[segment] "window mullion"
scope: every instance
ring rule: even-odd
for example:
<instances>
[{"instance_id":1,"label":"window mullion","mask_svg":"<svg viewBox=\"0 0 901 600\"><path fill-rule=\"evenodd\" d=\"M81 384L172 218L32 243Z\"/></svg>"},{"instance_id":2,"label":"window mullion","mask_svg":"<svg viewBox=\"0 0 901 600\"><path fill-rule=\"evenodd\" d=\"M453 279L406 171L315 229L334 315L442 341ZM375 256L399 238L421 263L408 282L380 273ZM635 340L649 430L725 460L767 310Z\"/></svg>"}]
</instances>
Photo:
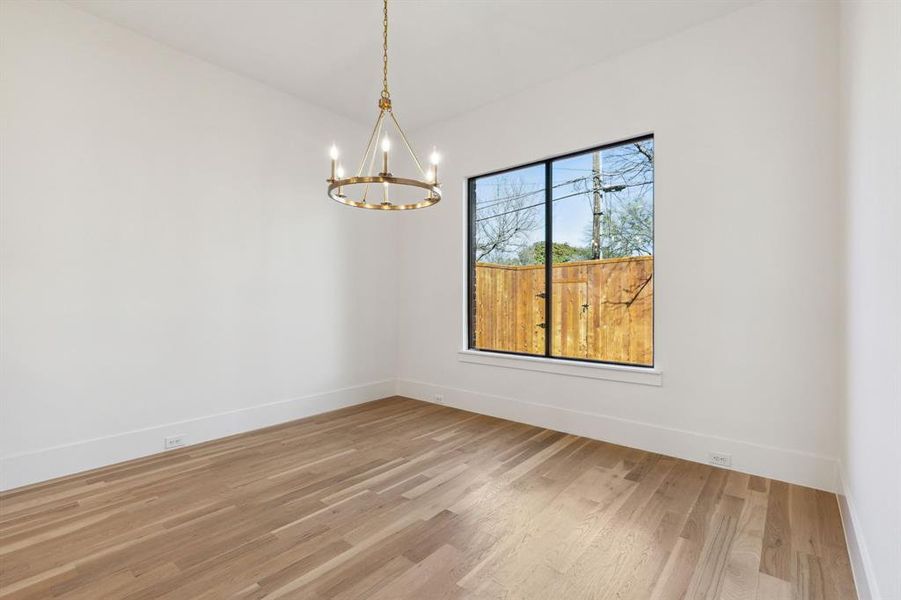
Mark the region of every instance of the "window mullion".
<instances>
[{"instance_id":1,"label":"window mullion","mask_svg":"<svg viewBox=\"0 0 901 600\"><path fill-rule=\"evenodd\" d=\"M553 222L553 189L552 162L547 160L544 164L545 168L545 325L544 329L545 337L545 356L550 357L552 353L552 338L553 330L552 299L553 295L552 282L553 252L552 226Z\"/></svg>"},{"instance_id":2,"label":"window mullion","mask_svg":"<svg viewBox=\"0 0 901 600\"><path fill-rule=\"evenodd\" d=\"M467 273L467 306L468 310L467 327L468 347L476 348L475 325L475 276L476 262L475 258L476 252L476 231L475 227L476 211L476 179L472 178L468 182L467 198L468 202L468 229L467 236L468 240Z\"/></svg>"}]
</instances>

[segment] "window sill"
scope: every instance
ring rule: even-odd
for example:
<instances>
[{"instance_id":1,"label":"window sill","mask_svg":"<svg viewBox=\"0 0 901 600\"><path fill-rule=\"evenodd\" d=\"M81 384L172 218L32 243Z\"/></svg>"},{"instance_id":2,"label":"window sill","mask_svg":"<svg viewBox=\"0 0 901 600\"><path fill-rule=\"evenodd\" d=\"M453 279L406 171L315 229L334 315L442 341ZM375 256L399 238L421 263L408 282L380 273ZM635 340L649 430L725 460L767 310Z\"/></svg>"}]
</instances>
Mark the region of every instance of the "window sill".
<instances>
[{"instance_id":1,"label":"window sill","mask_svg":"<svg viewBox=\"0 0 901 600\"><path fill-rule=\"evenodd\" d=\"M458 352L458 358L460 362L549 373L568 376L615 381L619 382L655 386L662 386L662 373L659 369L597 363L592 363L550 358L505 354L466 349Z\"/></svg>"}]
</instances>

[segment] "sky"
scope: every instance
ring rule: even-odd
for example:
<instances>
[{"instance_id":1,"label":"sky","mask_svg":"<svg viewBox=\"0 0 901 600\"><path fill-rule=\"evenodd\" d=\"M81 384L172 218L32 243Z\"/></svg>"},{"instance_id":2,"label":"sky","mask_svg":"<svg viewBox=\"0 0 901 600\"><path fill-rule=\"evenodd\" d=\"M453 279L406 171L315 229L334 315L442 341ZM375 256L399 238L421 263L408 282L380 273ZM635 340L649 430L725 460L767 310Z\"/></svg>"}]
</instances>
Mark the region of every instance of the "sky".
<instances>
[{"instance_id":1,"label":"sky","mask_svg":"<svg viewBox=\"0 0 901 600\"><path fill-rule=\"evenodd\" d=\"M580 247L588 246L592 215L591 177L592 173L592 152L566 158L552 162L553 194L553 241ZM529 244L544 240L544 165L540 164L493 176L489 176L476 179L476 218L488 218L502 207L514 210L522 208L531 211L534 218L535 229L523 237L522 242ZM640 197L652 203L653 185L645 188L631 188L607 196L604 201L613 202ZM601 154L602 173L606 172L605 165L613 164L615 155L628 149L624 145L604 149ZM517 203L510 207L510 201L503 200L512 196ZM611 179L603 185L619 183Z\"/></svg>"}]
</instances>

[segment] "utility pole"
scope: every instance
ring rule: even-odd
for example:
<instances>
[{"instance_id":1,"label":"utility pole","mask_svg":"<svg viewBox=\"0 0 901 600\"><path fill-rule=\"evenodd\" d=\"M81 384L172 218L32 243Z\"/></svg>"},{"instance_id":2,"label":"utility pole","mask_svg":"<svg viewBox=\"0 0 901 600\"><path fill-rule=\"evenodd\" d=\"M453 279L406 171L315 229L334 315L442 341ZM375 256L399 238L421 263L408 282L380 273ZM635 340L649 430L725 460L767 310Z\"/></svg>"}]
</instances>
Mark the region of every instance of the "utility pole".
<instances>
[{"instance_id":1,"label":"utility pole","mask_svg":"<svg viewBox=\"0 0 901 600\"><path fill-rule=\"evenodd\" d=\"M593 212L592 227L591 250L592 259L603 259L601 245L602 229L601 231L602 203L601 159L601 151L595 151L592 156L593 163L592 170L593 198Z\"/></svg>"}]
</instances>

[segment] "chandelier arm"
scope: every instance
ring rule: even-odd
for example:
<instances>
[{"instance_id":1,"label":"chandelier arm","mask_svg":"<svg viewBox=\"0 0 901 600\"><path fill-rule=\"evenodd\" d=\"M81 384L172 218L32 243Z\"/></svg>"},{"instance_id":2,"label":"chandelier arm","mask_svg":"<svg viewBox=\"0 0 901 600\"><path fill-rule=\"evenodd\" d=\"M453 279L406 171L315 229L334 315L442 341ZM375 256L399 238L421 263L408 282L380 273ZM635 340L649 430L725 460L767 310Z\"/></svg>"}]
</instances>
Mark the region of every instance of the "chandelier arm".
<instances>
[{"instance_id":1,"label":"chandelier arm","mask_svg":"<svg viewBox=\"0 0 901 600\"><path fill-rule=\"evenodd\" d=\"M378 126L375 137L376 141L381 135L382 128L384 124L384 110L382 110L377 124ZM377 151L374 149L370 157L369 165L366 171L367 176L372 176L372 169ZM367 198L369 187L369 182L367 182L365 186L362 198L362 202L365 203ZM375 148L374 144L373 148Z\"/></svg>"},{"instance_id":2,"label":"chandelier arm","mask_svg":"<svg viewBox=\"0 0 901 600\"><path fill-rule=\"evenodd\" d=\"M419 161L416 154L408 140L404 132L396 118L393 111L389 111L390 116L399 132L404 143L424 179L426 177L426 173Z\"/></svg>"},{"instance_id":3,"label":"chandelier arm","mask_svg":"<svg viewBox=\"0 0 901 600\"><path fill-rule=\"evenodd\" d=\"M379 115L371 133L370 137L365 148L364 154L361 161L357 176L361 176L363 173L363 169L370 152L374 146L374 141L377 140L377 134L380 130L381 125L384 117L384 110L380 109ZM373 156L375 153L373 149Z\"/></svg>"}]
</instances>

